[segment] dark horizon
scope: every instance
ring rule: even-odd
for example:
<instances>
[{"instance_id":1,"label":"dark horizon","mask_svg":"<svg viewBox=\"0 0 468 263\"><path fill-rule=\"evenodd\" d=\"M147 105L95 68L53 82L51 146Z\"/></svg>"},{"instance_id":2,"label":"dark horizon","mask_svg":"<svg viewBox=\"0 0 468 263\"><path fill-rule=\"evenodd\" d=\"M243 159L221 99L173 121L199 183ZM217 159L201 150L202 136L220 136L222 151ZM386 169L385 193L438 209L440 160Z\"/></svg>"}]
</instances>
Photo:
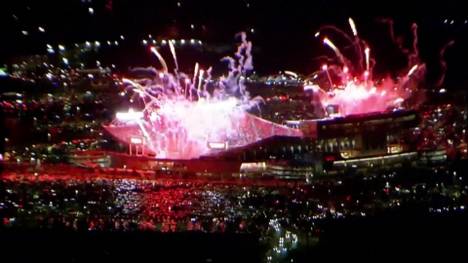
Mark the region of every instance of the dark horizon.
<instances>
[{"instance_id":1,"label":"dark horizon","mask_svg":"<svg viewBox=\"0 0 468 263\"><path fill-rule=\"evenodd\" d=\"M220 58L231 53L235 46L235 33L246 30L254 46L254 67L259 74L271 74L281 70L293 70L307 75L318 69L324 60L324 56L333 58L333 52L322 45L321 40L313 36L322 25L334 25L351 35L347 21L350 16L355 20L360 37L368 42L377 61L375 75L397 74L406 63L405 57L391 41L387 25L381 22L383 18L393 18L396 36L401 36L403 47L410 48L412 44L411 24L418 23L419 47L422 60L427 63L430 80L440 73L439 52L443 45L452 39L456 43L445 53L448 67L446 86L458 89L468 82L463 70L468 54L463 48L468 42L466 37L468 16L457 15L461 9L460 3L447 3L442 6L423 6L413 3L392 2L387 4L350 3L339 1L319 1L311 3L280 1L265 2L233 1L218 3L214 1L159 1L155 3L148 1L74 1L59 4L52 2L16 1L7 5L2 11L3 39L0 50L0 63L10 64L14 58L23 55L46 54L46 44L59 45L72 45L76 42L118 40L121 34L125 39L119 48L101 55L104 63L115 63L124 68L137 65L148 66L155 63L141 44L141 40L150 33L156 39L168 38L183 39L197 38L210 47L197 52L178 56L183 69L193 68L193 64L198 61L217 66ZM327 33L341 49L347 45L339 36ZM44 28L46 32L38 32L39 25ZM28 35L23 35L21 30L26 30ZM93 14L89 13L88 8L93 8ZM345 55L352 55L344 49Z\"/></svg>"}]
</instances>

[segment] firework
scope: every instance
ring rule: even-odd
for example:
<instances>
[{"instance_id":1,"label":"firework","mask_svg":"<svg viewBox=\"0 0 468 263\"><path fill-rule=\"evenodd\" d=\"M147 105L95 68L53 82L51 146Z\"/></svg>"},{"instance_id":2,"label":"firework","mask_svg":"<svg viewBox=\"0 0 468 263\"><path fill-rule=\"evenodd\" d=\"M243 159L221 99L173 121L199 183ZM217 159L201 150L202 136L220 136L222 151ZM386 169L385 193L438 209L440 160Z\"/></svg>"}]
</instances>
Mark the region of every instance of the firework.
<instances>
[{"instance_id":1,"label":"firework","mask_svg":"<svg viewBox=\"0 0 468 263\"><path fill-rule=\"evenodd\" d=\"M406 100L415 94L417 84L422 78L425 68L424 64L420 63L418 48L417 25L413 23L412 27L413 37L412 50L407 52L401 47L403 53L407 54L408 58L408 74L401 76L398 80L386 79L377 81L372 78L371 54L369 46L358 38L357 29L353 19L350 17L348 21L351 28L355 41L343 31L333 26L324 26L320 30L330 29L338 33L355 45L358 59L358 63L353 63L344 56L336 45L327 37L323 38L323 43L334 51L336 56L342 65L322 65L322 70L314 75L326 74L325 83L321 83L319 78L315 78L312 82L314 87L321 87L317 93L320 101L319 102L325 110L330 105L338 106L341 115L358 114L373 112L379 112L401 108ZM364 53L365 61L364 69L360 72L362 53ZM393 40L393 24L391 20L384 22L389 23L391 35ZM354 69L352 76L349 67ZM340 82L333 81L340 78Z\"/></svg>"},{"instance_id":2,"label":"firework","mask_svg":"<svg viewBox=\"0 0 468 263\"><path fill-rule=\"evenodd\" d=\"M334 44L334 43L327 38L324 38L323 43L328 46L335 52L336 56L340 59L341 63L345 64L345 60L343 55L342 55L340 51Z\"/></svg>"},{"instance_id":3,"label":"firework","mask_svg":"<svg viewBox=\"0 0 468 263\"><path fill-rule=\"evenodd\" d=\"M166 72L168 71L168 68L166 63L164 59L161 55L157 50L155 47L151 47L151 49L150 49L153 54L157 57L163 68L163 71Z\"/></svg>"},{"instance_id":4,"label":"firework","mask_svg":"<svg viewBox=\"0 0 468 263\"><path fill-rule=\"evenodd\" d=\"M177 75L178 69L178 64L175 48L173 44L173 41L169 41L169 45L172 56L174 60L175 67L175 71Z\"/></svg>"},{"instance_id":5,"label":"firework","mask_svg":"<svg viewBox=\"0 0 468 263\"><path fill-rule=\"evenodd\" d=\"M351 28L354 36L357 37L358 34L357 31L354 21L352 18L349 18L348 21Z\"/></svg>"},{"instance_id":6,"label":"firework","mask_svg":"<svg viewBox=\"0 0 468 263\"><path fill-rule=\"evenodd\" d=\"M178 72L175 48L170 43L170 50L175 62L175 75L168 72L167 65L159 52L153 46L150 50L158 59L163 67L162 71L153 70L157 73L155 78L134 80L128 79L123 79L123 83L134 93L138 95L145 107L140 111L131 110L123 113L118 113L115 122L105 127L109 132L122 141L131 142L136 136L144 138L146 151L154 154L158 158L185 159L197 158L210 153L221 145L232 147L243 146L274 135L295 136L303 136L299 130L293 129L261 119L248 113L248 110L259 105L261 98L251 98L244 85L245 74L253 69L251 53L251 42L247 40L245 33L239 34L241 41L234 58L230 57L222 58L228 63L229 71L228 76L215 81L211 81L211 68L204 70L196 62L193 76Z\"/></svg>"}]
</instances>

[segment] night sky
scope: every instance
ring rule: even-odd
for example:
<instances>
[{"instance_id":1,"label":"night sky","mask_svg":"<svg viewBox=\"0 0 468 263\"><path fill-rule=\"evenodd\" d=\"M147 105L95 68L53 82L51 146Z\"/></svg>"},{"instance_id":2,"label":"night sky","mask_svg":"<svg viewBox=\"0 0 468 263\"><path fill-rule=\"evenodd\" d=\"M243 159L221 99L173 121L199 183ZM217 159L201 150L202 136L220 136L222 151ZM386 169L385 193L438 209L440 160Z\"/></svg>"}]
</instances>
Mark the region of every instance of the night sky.
<instances>
[{"instance_id":1,"label":"night sky","mask_svg":"<svg viewBox=\"0 0 468 263\"><path fill-rule=\"evenodd\" d=\"M401 39L404 47L411 47L411 24L416 21L419 26L419 45L422 59L428 64L429 79L436 79L439 71L439 50L447 41L455 40L456 44L447 51L448 73L446 83L450 87L463 88L468 82L465 71L465 62L468 58L467 46L468 14L463 14L463 3L455 1L439 1L435 3L407 3L410 1L375 1L371 5L364 2L328 0L314 1L246 1L167 1L69 0L65 1L8 1L2 4L1 12L2 38L0 49L0 63L7 64L19 55L46 54L46 43L70 45L76 42L116 39L122 34L126 38L120 49L103 58L103 62L116 63L124 67L149 64L141 40L150 33L157 39L165 38L186 39L194 38L201 39L207 45L212 47L209 52L180 56L181 64L192 67L196 60L214 65L222 56L232 53L235 44L234 33L241 31L249 32L249 37L254 43L254 61L256 70L263 75L287 69L306 74L316 70L323 61L323 56L333 57L332 52L313 36L321 25L332 24L351 34L347 21L350 16L354 18L361 38L367 40L377 61L375 73L380 74L400 71L406 62L396 46L390 40L387 26L379 21L383 18L392 18L395 23L395 32ZM340 48L347 45L337 35L328 34ZM39 32L39 25L46 32ZM23 30L29 32L25 36Z\"/></svg>"}]
</instances>

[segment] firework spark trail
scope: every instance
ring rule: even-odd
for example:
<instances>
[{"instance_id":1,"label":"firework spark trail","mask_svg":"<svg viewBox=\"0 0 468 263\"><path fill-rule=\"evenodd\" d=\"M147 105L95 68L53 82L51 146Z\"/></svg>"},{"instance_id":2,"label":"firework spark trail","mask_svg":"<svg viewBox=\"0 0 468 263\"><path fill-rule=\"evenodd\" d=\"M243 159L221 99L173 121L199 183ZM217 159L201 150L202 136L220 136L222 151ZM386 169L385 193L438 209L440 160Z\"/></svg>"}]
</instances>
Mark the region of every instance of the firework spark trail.
<instances>
[{"instance_id":1,"label":"firework spark trail","mask_svg":"<svg viewBox=\"0 0 468 263\"><path fill-rule=\"evenodd\" d=\"M391 38L392 43L397 44L397 42L395 38L394 27L394 21L390 18L383 18L385 19L380 19L379 22L383 23L388 25L390 40Z\"/></svg>"},{"instance_id":2,"label":"firework spark trail","mask_svg":"<svg viewBox=\"0 0 468 263\"><path fill-rule=\"evenodd\" d=\"M419 65L414 65L408 72L407 77L411 76L418 68Z\"/></svg>"},{"instance_id":3,"label":"firework spark trail","mask_svg":"<svg viewBox=\"0 0 468 263\"><path fill-rule=\"evenodd\" d=\"M408 59L408 67L412 67L414 65L420 63L419 58L418 39L418 27L416 23L413 23L411 27L412 31L413 39L412 48L412 52L409 54Z\"/></svg>"},{"instance_id":4,"label":"firework spark trail","mask_svg":"<svg viewBox=\"0 0 468 263\"><path fill-rule=\"evenodd\" d=\"M385 19L381 19L380 22L387 24L389 27L389 34L392 41L400 50L401 52L407 56L408 66L408 68L420 63L419 51L418 44L418 27L416 23L413 23L411 26L412 39L411 49L405 48L404 45L403 41L400 40L400 36L399 38L395 37L394 26L394 22L391 18L387 18Z\"/></svg>"},{"instance_id":5,"label":"firework spark trail","mask_svg":"<svg viewBox=\"0 0 468 263\"><path fill-rule=\"evenodd\" d=\"M154 146L149 134L143 124L140 120L137 120L136 122L138 125L143 134L144 137L149 144L150 148L153 148Z\"/></svg>"},{"instance_id":6,"label":"firework spark trail","mask_svg":"<svg viewBox=\"0 0 468 263\"><path fill-rule=\"evenodd\" d=\"M415 71L421 71L419 70L425 71L425 65L421 61L420 57L418 43L419 45L418 30L418 26L416 23L412 23L411 27L412 39L413 39L412 43L411 50L404 47L403 42L399 40L395 37L394 26L394 21L390 18L386 18L384 19L380 19L379 22L383 23L388 25L390 38L393 44L397 46L401 52L407 56L407 65L410 70L411 74L408 74L408 76L412 75Z\"/></svg>"},{"instance_id":7,"label":"firework spark trail","mask_svg":"<svg viewBox=\"0 0 468 263\"><path fill-rule=\"evenodd\" d=\"M385 18L385 19L378 20L381 22L388 25L389 32L390 38L391 39L393 44L398 47L400 51L404 54L408 56L408 54L411 52L406 48L404 47L403 43L400 39L400 37L396 37L395 34L394 27L394 23L393 19L389 18ZM413 30L413 35L414 33L414 28Z\"/></svg>"},{"instance_id":8,"label":"firework spark trail","mask_svg":"<svg viewBox=\"0 0 468 263\"><path fill-rule=\"evenodd\" d=\"M172 56L174 60L175 66L175 71L177 75L177 73L179 68L176 54L175 48L172 41L169 41L169 45Z\"/></svg>"},{"instance_id":9,"label":"firework spark trail","mask_svg":"<svg viewBox=\"0 0 468 263\"><path fill-rule=\"evenodd\" d=\"M334 43L327 38L326 37L323 39L323 43L328 46L334 51L336 55L339 59L342 64L345 65L346 65L346 62L344 57L340 51L334 44Z\"/></svg>"},{"instance_id":10,"label":"firework spark trail","mask_svg":"<svg viewBox=\"0 0 468 263\"><path fill-rule=\"evenodd\" d=\"M366 46L365 43L362 43L358 35L358 33L354 20L350 17L349 19L348 17L348 22L352 31L354 37L354 41L353 46L355 47L355 51L357 54L358 61L357 64L359 67L359 69L363 67L362 48L362 44L364 44L364 46ZM369 71L369 69L366 70Z\"/></svg>"},{"instance_id":11,"label":"firework spark trail","mask_svg":"<svg viewBox=\"0 0 468 263\"><path fill-rule=\"evenodd\" d=\"M161 64L163 68L164 73L165 72L168 72L168 68L166 63L164 59L157 50L156 47L151 47L150 49L151 51L157 58Z\"/></svg>"},{"instance_id":12,"label":"firework spark trail","mask_svg":"<svg viewBox=\"0 0 468 263\"><path fill-rule=\"evenodd\" d=\"M345 38L349 43L354 44L354 40L346 33L342 30L335 26L331 25L325 25L319 28L319 32L326 31L324 30L329 30L337 32L337 33Z\"/></svg>"},{"instance_id":13,"label":"firework spark trail","mask_svg":"<svg viewBox=\"0 0 468 263\"><path fill-rule=\"evenodd\" d=\"M366 71L369 72L370 66L370 49L371 48L367 47L365 49L366 66Z\"/></svg>"},{"instance_id":14,"label":"firework spark trail","mask_svg":"<svg viewBox=\"0 0 468 263\"><path fill-rule=\"evenodd\" d=\"M199 69L199 65L198 62L196 62L194 67L194 71L192 83L195 83L195 79L196 80Z\"/></svg>"},{"instance_id":15,"label":"firework spark trail","mask_svg":"<svg viewBox=\"0 0 468 263\"><path fill-rule=\"evenodd\" d=\"M350 26L352 30L354 36L357 37L358 35L356 27L353 19L350 17L348 20Z\"/></svg>"},{"instance_id":16,"label":"firework spark trail","mask_svg":"<svg viewBox=\"0 0 468 263\"><path fill-rule=\"evenodd\" d=\"M351 18L349 18L348 21L352 30L354 38L354 39L345 32L339 28L335 26L331 25L325 25L319 28L319 30L316 34L316 38L317 37L319 36L321 31L325 31L328 30L333 31L337 33L341 36L345 38L355 49L355 54L357 57L357 71L361 70L363 66L363 58L362 54L363 54L362 50L361 41L359 38L354 20ZM345 62L344 65L349 66L351 66L351 64L347 58L343 55L342 57Z\"/></svg>"},{"instance_id":17,"label":"firework spark trail","mask_svg":"<svg viewBox=\"0 0 468 263\"><path fill-rule=\"evenodd\" d=\"M211 65L205 72L206 77L205 78L205 84L203 86L204 93L209 94L208 91L208 85L210 82L212 78L212 73L211 75L212 69Z\"/></svg>"},{"instance_id":18,"label":"firework spark trail","mask_svg":"<svg viewBox=\"0 0 468 263\"><path fill-rule=\"evenodd\" d=\"M204 70L202 69L200 69L199 72L198 78L198 82L197 91L200 97L201 91L201 87L203 79Z\"/></svg>"},{"instance_id":19,"label":"firework spark trail","mask_svg":"<svg viewBox=\"0 0 468 263\"><path fill-rule=\"evenodd\" d=\"M367 79L370 73L370 60L371 62L370 54L370 50L364 41L361 41L358 36L356 26L353 19L349 17L348 21L354 36L354 41L350 36L340 29L334 26L329 25L321 27L321 29L331 29L345 37L355 48L358 59L357 65L359 69L365 67L364 75ZM326 37L322 40L324 44L331 48L344 66L343 68L346 68L346 73L341 69L338 71L343 73L341 78L345 81L347 81L349 77L348 73L349 69L348 65L351 64L347 61L349 61L341 52L331 40ZM362 61L362 49L361 42L366 48L364 53L366 58L366 62L363 67ZM331 88L333 85L330 75L328 67L324 70L322 65L322 71L326 71L329 82ZM316 37L320 36L320 31L315 34Z\"/></svg>"},{"instance_id":20,"label":"firework spark trail","mask_svg":"<svg viewBox=\"0 0 468 263\"><path fill-rule=\"evenodd\" d=\"M447 42L442 48L439 53L439 62L441 66L441 75L437 82L436 81L436 86L438 87L442 86L443 82L444 82L447 68L447 64L445 58L445 54L447 49L455 44L455 41L451 40L452 41Z\"/></svg>"},{"instance_id":21,"label":"firework spark trail","mask_svg":"<svg viewBox=\"0 0 468 263\"><path fill-rule=\"evenodd\" d=\"M194 68L194 72L191 86L190 93L190 99L191 101L193 97L192 90L196 88L196 83L197 77L199 70L199 66L198 62L196 62Z\"/></svg>"}]
</instances>

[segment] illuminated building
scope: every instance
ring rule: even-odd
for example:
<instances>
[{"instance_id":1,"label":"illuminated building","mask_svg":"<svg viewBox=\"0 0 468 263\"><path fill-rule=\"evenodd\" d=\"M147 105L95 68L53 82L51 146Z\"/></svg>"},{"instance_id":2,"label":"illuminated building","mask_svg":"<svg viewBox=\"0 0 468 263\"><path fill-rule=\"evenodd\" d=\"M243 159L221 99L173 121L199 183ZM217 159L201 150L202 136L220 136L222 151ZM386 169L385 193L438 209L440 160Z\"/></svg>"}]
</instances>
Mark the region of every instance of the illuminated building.
<instances>
[{"instance_id":1,"label":"illuminated building","mask_svg":"<svg viewBox=\"0 0 468 263\"><path fill-rule=\"evenodd\" d=\"M176 171L186 171L208 173L222 172L235 173L241 172L257 174L291 175L302 176L322 173L324 169L339 169L349 163L352 167L361 164L384 165L410 158L416 158L416 147L410 136L411 129L417 125L419 120L418 115L412 111L397 111L393 112L355 115L326 119L295 121L286 122L288 127L302 130L303 136L268 133L258 140L239 147L231 147L225 142L207 142L210 152L200 157L187 160L157 158L142 147L143 140L137 127L130 129L126 125L125 130L112 125L105 128L117 138L123 138L122 131L127 134L130 155L144 157L146 161L154 165L145 164L145 168L154 169L161 166L161 162L170 170L179 165ZM127 158L122 155L118 159L119 166L128 161L135 162L135 158ZM137 144L130 142L136 138L140 138ZM145 163L139 160L140 166Z\"/></svg>"},{"instance_id":2,"label":"illuminated building","mask_svg":"<svg viewBox=\"0 0 468 263\"><path fill-rule=\"evenodd\" d=\"M417 113L413 111L396 111L392 112L351 115L344 117L337 117L326 119L303 121L291 121L286 123L290 126L299 128L303 131L304 136L312 138L316 144L315 153L323 156L323 161L326 167L335 164L339 164L352 159L356 160L364 158L390 156L411 152L416 150L415 142L411 140L410 132L412 128L416 127L419 121ZM364 162L369 160L363 159Z\"/></svg>"}]
</instances>

